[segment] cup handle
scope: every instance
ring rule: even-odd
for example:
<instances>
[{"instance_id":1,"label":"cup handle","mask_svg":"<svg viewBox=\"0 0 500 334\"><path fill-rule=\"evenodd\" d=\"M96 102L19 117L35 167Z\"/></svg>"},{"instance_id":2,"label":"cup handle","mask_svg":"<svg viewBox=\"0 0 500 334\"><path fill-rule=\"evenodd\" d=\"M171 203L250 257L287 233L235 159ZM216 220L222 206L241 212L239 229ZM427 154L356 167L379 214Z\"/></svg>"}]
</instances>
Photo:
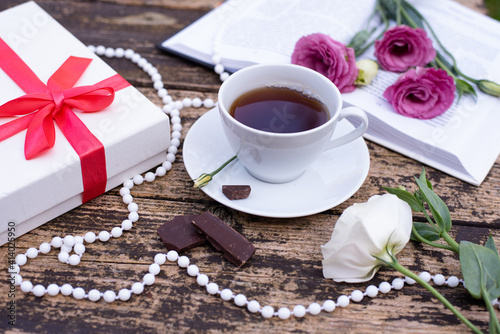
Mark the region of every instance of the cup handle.
<instances>
[{"instance_id":1,"label":"cup handle","mask_svg":"<svg viewBox=\"0 0 500 334\"><path fill-rule=\"evenodd\" d=\"M356 139L364 134L368 127L368 119L366 113L361 109L357 107L348 107L341 110L338 121L350 116L357 118L361 120L361 124L356 128L350 132L338 138L331 140L327 146L325 150L327 150L341 146L350 142Z\"/></svg>"}]
</instances>

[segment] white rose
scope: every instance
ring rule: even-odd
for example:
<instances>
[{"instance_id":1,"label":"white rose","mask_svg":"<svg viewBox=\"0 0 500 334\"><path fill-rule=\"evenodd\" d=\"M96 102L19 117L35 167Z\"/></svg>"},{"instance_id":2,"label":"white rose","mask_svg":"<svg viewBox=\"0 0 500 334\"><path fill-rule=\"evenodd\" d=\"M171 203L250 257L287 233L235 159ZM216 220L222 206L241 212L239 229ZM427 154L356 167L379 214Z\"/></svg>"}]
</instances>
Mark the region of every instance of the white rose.
<instances>
[{"instance_id":1,"label":"white rose","mask_svg":"<svg viewBox=\"0 0 500 334\"><path fill-rule=\"evenodd\" d=\"M355 204L345 210L336 223L330 241L321 247L323 258L323 274L325 278L330 278L338 282L362 282L370 280L384 263L373 256L375 256L391 262L392 260L388 251L394 255L401 251L409 240L412 228L412 211L409 205L393 194L374 195L365 203Z\"/></svg>"}]
</instances>

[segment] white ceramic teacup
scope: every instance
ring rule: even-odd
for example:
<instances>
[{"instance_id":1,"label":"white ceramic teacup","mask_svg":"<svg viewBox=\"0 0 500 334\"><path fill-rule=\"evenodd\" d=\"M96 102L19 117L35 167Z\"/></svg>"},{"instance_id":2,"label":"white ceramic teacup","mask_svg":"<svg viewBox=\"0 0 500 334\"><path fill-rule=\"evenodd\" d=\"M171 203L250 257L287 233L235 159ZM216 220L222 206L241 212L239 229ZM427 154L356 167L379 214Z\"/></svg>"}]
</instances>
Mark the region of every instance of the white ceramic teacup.
<instances>
[{"instance_id":1,"label":"white ceramic teacup","mask_svg":"<svg viewBox=\"0 0 500 334\"><path fill-rule=\"evenodd\" d=\"M368 126L368 120L365 112L355 106L342 109L342 101L340 92L332 82L317 72L301 66L288 64L282 65L254 65L243 69L236 72L223 82L218 93L218 107L224 132L231 147L249 173L260 180L273 183L281 183L291 181L302 175L310 164L323 152L348 143L364 134ZM277 85L302 90L320 100L326 107L330 115L329 120L325 123L308 131L289 133L275 133L255 129L241 123L229 114L229 110L234 100L248 91L268 85ZM337 122L349 116L356 117L361 121L360 125L348 133L338 138L332 139Z\"/></svg>"}]
</instances>

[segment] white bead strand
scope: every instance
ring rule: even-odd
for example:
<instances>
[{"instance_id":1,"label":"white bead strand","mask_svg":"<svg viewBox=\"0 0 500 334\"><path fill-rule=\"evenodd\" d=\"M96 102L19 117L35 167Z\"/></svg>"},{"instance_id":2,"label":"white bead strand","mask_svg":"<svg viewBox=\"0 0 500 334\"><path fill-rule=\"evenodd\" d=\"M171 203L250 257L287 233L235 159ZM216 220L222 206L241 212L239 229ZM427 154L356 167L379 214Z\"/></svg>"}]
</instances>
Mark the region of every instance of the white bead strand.
<instances>
[{"instance_id":1,"label":"white bead strand","mask_svg":"<svg viewBox=\"0 0 500 334\"><path fill-rule=\"evenodd\" d=\"M184 107L202 107L206 105L213 107L215 103L208 98L204 104L199 98L194 98L195 104L191 98L186 98L181 101L174 101L165 88L157 69L144 58L130 49L125 50L121 48L114 49L101 46L88 46L89 50L101 56L123 58L129 59L145 71L152 79L154 88L158 90L158 95L167 104L172 103L176 109L172 110L172 142L165 162L157 168L155 173L149 172L144 175L136 175L131 179L124 181L123 186L120 190L120 194L129 212L129 219L124 220L121 225L113 228L110 232L102 231L97 235L93 232L88 232L83 236L76 236L68 235L63 238L55 236L50 243L42 243L39 248L29 248L25 254L18 254L16 258L16 264L11 267L9 272L14 275L17 283L22 286L21 290L27 293L32 292L36 297L41 297L46 293L52 296L56 295L60 292L66 296L72 296L77 299L87 298L92 301L97 301L102 298L107 302L111 302L117 299L128 300L131 293L140 294L144 289L144 285L150 285L154 283L154 276L160 272L159 264L163 264L166 260L166 254L162 254L164 259L152 264L149 269L149 273L145 275L142 282L134 284L130 290L122 289L117 297L116 292L110 291L102 293L95 289L90 290L88 295L82 288L74 288L67 283L60 287L56 284L50 284L47 289L40 285L33 287L32 283L19 276L20 266L27 264L28 259L35 259L40 253L45 254L49 253L52 248L61 248L58 258L60 262L75 266L79 264L82 256L86 249L83 243L92 243L98 240L105 242L109 241L111 237L118 238L122 235L123 231L128 231L139 218L137 212L139 208L130 194L130 190L136 185L141 185L144 181L152 182L158 177L164 176L172 167L180 142L182 126L178 111ZM180 262L189 264L189 259L184 256ZM198 275L199 269L196 275L202 278L207 275ZM179 255L175 254L176 261ZM170 257L175 255L170 253ZM198 267L194 266L192 270Z\"/></svg>"},{"instance_id":2,"label":"white bead strand","mask_svg":"<svg viewBox=\"0 0 500 334\"><path fill-rule=\"evenodd\" d=\"M141 281L133 283L129 289L121 289L117 293L111 290L101 292L96 289L90 289L87 294L84 289L67 284L49 284L46 288L41 284L34 285L20 276L20 268L40 254L47 254L53 249L59 249L58 258L60 262L75 266L79 264L86 249L84 243L90 244L98 240L104 243L122 236L123 232L130 230L139 219L138 208L131 193L132 188L145 182L152 182L158 177L164 176L171 168L180 144L182 125L179 111L185 108L212 108L216 105L212 99L188 98L175 101L168 93L156 68L144 58L130 49L125 50L121 48L114 49L101 46L88 46L90 50L102 56L128 59L135 63L150 76L153 84L164 104L162 110L171 117L171 145L167 151L166 160L154 172L147 172L144 176L139 174L125 181L119 192L129 212L128 217L110 231L102 231L97 235L93 232L88 232L81 236L68 235L63 238L56 236L49 242L42 243L38 248L31 247L24 253L16 256L14 265L10 266L9 272L15 279L15 284L25 293L31 293L37 297L46 295L55 296L60 293L65 296L72 296L76 299L87 299L95 303L102 299L106 302L127 301L134 295L142 294L145 286L154 284L157 276L161 271L161 266L168 261L176 264L181 268L185 268L188 275L196 279L197 284L205 289L209 295L218 295L223 301L232 301L236 306L245 307L250 313L259 313L265 318L277 317L284 320L292 317L301 318L308 314L317 315L322 312L332 312L338 307L347 307L351 302L361 302L365 296L374 298L380 293L385 294L393 290L401 290L405 284L411 285L417 283L411 277L395 278L392 283L382 282L379 286L369 285L364 292L355 289L350 295L340 295L336 302L331 298L321 304L314 302L307 307L298 304L291 309L287 307L275 308L269 305L262 306L257 300L250 300L243 294L235 294L229 288L221 289L217 283L211 282L208 276L202 273L197 265L192 264L187 256L181 256L175 251L171 250L165 254L157 253ZM446 278L440 274L432 276L427 272L423 272L418 276L428 282L432 280L435 285L440 286L456 287L464 281L454 276ZM220 31L214 41L214 53L212 59L215 71L223 82L229 76L221 62L221 58L217 50L221 40ZM491 303L500 308L499 300L495 300Z\"/></svg>"}]
</instances>

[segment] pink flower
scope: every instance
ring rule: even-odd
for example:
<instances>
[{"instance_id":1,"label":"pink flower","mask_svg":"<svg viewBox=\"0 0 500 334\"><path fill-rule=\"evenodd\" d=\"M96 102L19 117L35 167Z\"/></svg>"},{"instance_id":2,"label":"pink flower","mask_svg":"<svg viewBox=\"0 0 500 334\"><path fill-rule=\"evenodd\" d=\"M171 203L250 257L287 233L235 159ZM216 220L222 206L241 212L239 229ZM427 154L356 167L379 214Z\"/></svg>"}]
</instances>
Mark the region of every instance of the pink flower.
<instances>
[{"instance_id":1,"label":"pink flower","mask_svg":"<svg viewBox=\"0 0 500 334\"><path fill-rule=\"evenodd\" d=\"M436 52L432 45L432 41L428 37L424 29L419 28L415 29L404 25L399 25L387 30L384 34L382 39L375 41L375 51L374 55L377 57L378 61L383 69L394 72L402 72L411 67L420 66L425 66L435 58Z\"/></svg>"},{"instance_id":2,"label":"pink flower","mask_svg":"<svg viewBox=\"0 0 500 334\"><path fill-rule=\"evenodd\" d=\"M291 60L292 63L312 69L324 75L335 84L341 93L351 92L356 88L354 83L358 75L358 68L356 67L354 50L324 34L320 33L315 33L301 38L297 41Z\"/></svg>"},{"instance_id":3,"label":"pink flower","mask_svg":"<svg viewBox=\"0 0 500 334\"><path fill-rule=\"evenodd\" d=\"M421 119L429 119L442 114L451 106L454 100L455 90L455 84L453 78L441 69L417 67L418 68L409 70L398 78L395 83L386 89L383 95L399 114L409 117Z\"/></svg>"}]
</instances>

